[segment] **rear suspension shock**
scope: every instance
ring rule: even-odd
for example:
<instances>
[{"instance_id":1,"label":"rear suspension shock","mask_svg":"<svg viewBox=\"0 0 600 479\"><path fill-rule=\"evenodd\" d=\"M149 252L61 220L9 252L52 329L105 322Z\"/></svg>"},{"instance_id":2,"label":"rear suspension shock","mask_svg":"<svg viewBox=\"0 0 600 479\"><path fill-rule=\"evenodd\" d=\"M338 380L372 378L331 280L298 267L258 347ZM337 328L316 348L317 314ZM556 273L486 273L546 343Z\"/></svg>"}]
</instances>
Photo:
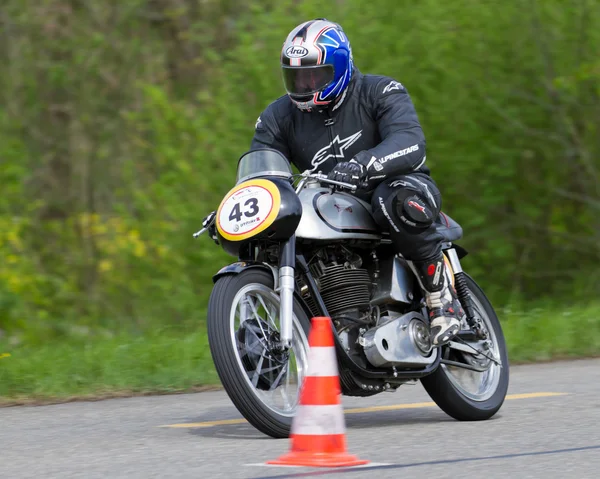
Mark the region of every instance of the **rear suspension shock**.
<instances>
[{"instance_id":1,"label":"rear suspension shock","mask_svg":"<svg viewBox=\"0 0 600 479\"><path fill-rule=\"evenodd\" d=\"M454 274L457 295L466 313L468 322L478 338L483 339L487 339L487 334L480 319L476 317L464 273L461 271Z\"/></svg>"},{"instance_id":2,"label":"rear suspension shock","mask_svg":"<svg viewBox=\"0 0 600 479\"><path fill-rule=\"evenodd\" d=\"M455 287L458 298L462 306L466 313L467 322L475 335L478 339L487 339L487 332L480 319L476 315L465 276L456 251L454 248L450 248L445 252L452 268L455 281Z\"/></svg>"}]
</instances>

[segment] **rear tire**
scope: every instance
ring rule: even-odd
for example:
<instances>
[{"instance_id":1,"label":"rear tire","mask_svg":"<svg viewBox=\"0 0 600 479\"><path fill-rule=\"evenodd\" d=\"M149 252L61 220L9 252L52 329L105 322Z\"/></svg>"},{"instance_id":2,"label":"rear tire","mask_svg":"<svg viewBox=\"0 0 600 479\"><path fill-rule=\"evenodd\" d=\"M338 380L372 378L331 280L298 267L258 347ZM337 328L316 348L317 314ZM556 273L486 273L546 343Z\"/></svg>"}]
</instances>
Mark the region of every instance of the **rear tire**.
<instances>
[{"instance_id":1,"label":"rear tire","mask_svg":"<svg viewBox=\"0 0 600 479\"><path fill-rule=\"evenodd\" d=\"M474 305L480 309L487 318L481 318L488 330L492 329L498 349L499 356L502 366L499 370L499 377L493 393L487 397L476 399L467 396L450 376L451 372L446 365L441 364L435 372L421 379L424 388L435 403L450 416L460 421L470 421L487 420L496 414L503 404L509 386L509 363L505 341L500 322L491 304L482 290L471 277L464 273L466 281Z\"/></svg>"},{"instance_id":2,"label":"rear tire","mask_svg":"<svg viewBox=\"0 0 600 479\"><path fill-rule=\"evenodd\" d=\"M207 330L211 354L219 377L226 392L237 409L256 429L273 438L285 438L289 437L293 417L295 413L298 397L292 398L294 402L293 409L285 414L277 412L263 401L256 390L261 388L252 385L247 372L232 339L232 327L235 328L232 318L232 308L237 306L236 295L244 288L252 285L269 289L272 295L274 283L272 274L262 269L254 268L243 271L236 275L230 275L219 278L215 283L208 305ZM301 337L297 338L306 350L302 353L308 356L308 334L311 323L299 303L294 300L294 336L299 330ZM258 381L264 387L263 378ZM287 361L290 369L291 361Z\"/></svg>"}]
</instances>

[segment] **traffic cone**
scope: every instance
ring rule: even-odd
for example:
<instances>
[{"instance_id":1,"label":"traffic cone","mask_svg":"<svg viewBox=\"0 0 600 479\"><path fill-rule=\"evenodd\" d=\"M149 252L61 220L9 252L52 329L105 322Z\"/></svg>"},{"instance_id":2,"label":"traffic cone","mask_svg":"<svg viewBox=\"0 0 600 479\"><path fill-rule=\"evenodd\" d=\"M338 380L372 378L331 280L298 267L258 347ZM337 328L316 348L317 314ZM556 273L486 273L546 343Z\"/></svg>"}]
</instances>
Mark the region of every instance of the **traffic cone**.
<instances>
[{"instance_id":1,"label":"traffic cone","mask_svg":"<svg viewBox=\"0 0 600 479\"><path fill-rule=\"evenodd\" d=\"M341 400L341 390L330 318L324 317L314 317L309 335L308 370L301 386L300 401L297 412L292 422L290 437L291 450L275 460L267 461L267 464L294 466L331 467L344 467L362 465L370 462L346 453L345 421Z\"/></svg>"}]
</instances>

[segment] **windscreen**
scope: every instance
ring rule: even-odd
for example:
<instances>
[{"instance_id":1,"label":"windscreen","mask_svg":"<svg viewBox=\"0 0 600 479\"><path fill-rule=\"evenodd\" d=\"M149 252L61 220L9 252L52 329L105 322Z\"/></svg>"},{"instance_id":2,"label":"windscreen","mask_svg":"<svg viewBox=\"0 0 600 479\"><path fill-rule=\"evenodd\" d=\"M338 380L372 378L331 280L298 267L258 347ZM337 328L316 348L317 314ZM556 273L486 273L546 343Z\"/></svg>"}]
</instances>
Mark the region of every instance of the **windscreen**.
<instances>
[{"instance_id":1,"label":"windscreen","mask_svg":"<svg viewBox=\"0 0 600 479\"><path fill-rule=\"evenodd\" d=\"M280 153L274 150L252 150L241 157L239 161L236 181L239 182L255 177L262 176L279 176L287 178L291 177L292 171L288 160Z\"/></svg>"}]
</instances>

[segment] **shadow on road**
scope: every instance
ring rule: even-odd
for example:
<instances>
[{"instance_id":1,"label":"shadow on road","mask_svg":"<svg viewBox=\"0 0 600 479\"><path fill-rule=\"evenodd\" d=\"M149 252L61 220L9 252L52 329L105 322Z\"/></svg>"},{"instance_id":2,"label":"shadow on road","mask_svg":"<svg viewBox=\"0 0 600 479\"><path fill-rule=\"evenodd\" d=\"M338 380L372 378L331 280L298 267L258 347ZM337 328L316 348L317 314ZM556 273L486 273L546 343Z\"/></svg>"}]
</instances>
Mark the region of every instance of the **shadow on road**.
<instances>
[{"instance_id":1,"label":"shadow on road","mask_svg":"<svg viewBox=\"0 0 600 479\"><path fill-rule=\"evenodd\" d=\"M455 420L436 408L426 408L428 409L393 411L368 412L348 415L345 417L347 430L376 428L380 429L401 427L405 425L440 423L455 422ZM248 423L240 424L218 425L210 427L189 429L189 433L193 435L210 438L229 438L233 440L242 440L271 439Z\"/></svg>"}]
</instances>

